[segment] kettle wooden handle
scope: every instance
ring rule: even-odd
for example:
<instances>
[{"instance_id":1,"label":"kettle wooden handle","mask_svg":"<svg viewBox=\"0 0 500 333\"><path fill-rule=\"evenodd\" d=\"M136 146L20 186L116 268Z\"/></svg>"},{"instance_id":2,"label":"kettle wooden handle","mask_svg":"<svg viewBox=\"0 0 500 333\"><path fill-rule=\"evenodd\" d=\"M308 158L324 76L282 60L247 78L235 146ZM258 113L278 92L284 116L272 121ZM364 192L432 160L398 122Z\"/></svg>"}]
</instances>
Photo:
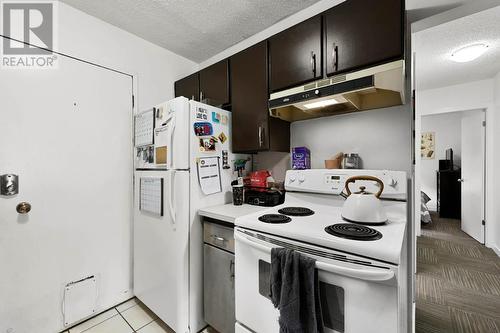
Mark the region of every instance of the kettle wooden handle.
<instances>
[{"instance_id":1,"label":"kettle wooden handle","mask_svg":"<svg viewBox=\"0 0 500 333\"><path fill-rule=\"evenodd\" d=\"M373 181L377 182L380 186L380 187L379 191L374 195L379 199L384 189L384 185L382 181L378 178L373 176L363 175L359 175L361 176L353 176L347 179L345 184L345 188L348 196L352 194L349 188L349 184L354 182L358 180L362 180Z\"/></svg>"}]
</instances>

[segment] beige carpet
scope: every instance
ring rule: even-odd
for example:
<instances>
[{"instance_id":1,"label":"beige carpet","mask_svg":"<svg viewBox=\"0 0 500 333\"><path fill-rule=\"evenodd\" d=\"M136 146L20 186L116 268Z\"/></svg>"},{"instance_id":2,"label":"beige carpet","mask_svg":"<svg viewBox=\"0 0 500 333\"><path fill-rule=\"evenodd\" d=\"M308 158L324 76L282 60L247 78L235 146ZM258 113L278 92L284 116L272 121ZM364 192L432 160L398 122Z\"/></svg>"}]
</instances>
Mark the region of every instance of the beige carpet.
<instances>
[{"instance_id":1,"label":"beige carpet","mask_svg":"<svg viewBox=\"0 0 500 333\"><path fill-rule=\"evenodd\" d=\"M444 332L491 333L500 332L500 258L491 250L485 247L460 230L460 220L440 219L433 213L433 223L422 227L422 236L417 239L417 268L416 291L417 295L416 326L416 332Z\"/></svg>"}]
</instances>

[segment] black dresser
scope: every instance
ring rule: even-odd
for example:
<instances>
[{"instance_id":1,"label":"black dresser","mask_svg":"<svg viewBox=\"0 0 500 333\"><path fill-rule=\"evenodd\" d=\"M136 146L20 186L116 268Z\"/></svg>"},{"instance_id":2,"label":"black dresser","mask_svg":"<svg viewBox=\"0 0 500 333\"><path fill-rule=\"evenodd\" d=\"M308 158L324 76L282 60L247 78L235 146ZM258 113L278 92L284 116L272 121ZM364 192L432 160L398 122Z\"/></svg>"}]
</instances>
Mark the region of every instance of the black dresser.
<instances>
[{"instance_id":1,"label":"black dresser","mask_svg":"<svg viewBox=\"0 0 500 333\"><path fill-rule=\"evenodd\" d=\"M454 170L443 170L437 171L437 208L440 218L446 218L461 219L461 183L459 180L461 177L461 169Z\"/></svg>"}]
</instances>

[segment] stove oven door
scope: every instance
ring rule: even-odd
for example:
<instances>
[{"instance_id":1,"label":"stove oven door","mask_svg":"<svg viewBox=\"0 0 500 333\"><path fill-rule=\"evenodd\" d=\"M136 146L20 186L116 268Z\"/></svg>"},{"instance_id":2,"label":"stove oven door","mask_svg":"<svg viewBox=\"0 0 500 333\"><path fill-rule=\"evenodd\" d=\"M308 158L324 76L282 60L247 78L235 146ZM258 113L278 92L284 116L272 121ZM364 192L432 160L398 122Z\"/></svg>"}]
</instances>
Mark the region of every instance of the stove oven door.
<instances>
[{"instance_id":1,"label":"stove oven door","mask_svg":"<svg viewBox=\"0 0 500 333\"><path fill-rule=\"evenodd\" d=\"M398 332L398 298L397 285L395 279L395 268L352 263L341 260L330 259L336 255L346 258L344 255L311 246L304 247L304 244L273 236L247 231L240 228L235 228L236 278L235 286L236 296L236 320L242 325L258 333L266 333L279 332L279 311L273 306L269 297L270 283L270 252L273 247L289 247L297 250L316 259L320 284L320 293L325 333L354 333L375 332L394 333ZM367 260L350 256L347 260Z\"/></svg>"}]
</instances>

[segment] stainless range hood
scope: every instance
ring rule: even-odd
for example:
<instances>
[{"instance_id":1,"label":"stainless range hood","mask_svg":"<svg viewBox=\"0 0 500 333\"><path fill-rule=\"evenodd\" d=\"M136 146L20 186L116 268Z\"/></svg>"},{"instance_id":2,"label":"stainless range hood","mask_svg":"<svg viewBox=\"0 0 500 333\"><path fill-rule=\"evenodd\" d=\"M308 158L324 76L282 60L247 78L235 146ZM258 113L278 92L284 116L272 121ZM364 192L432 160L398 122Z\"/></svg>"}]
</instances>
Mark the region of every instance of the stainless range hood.
<instances>
[{"instance_id":1,"label":"stainless range hood","mask_svg":"<svg viewBox=\"0 0 500 333\"><path fill-rule=\"evenodd\" d=\"M404 104L405 98L404 94L405 80L403 59L393 62L346 74L334 76L330 78L320 80L298 87L271 94L269 103L270 115L290 122L359 111L389 107Z\"/></svg>"}]
</instances>

